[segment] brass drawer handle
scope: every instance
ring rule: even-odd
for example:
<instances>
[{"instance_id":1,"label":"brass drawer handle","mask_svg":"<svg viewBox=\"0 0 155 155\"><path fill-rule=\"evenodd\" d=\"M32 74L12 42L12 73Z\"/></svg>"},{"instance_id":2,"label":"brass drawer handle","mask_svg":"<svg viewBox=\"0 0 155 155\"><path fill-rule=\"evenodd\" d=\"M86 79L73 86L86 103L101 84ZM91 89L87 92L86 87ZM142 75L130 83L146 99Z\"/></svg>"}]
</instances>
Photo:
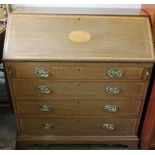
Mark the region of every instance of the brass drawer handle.
<instances>
[{"instance_id":1,"label":"brass drawer handle","mask_svg":"<svg viewBox=\"0 0 155 155\"><path fill-rule=\"evenodd\" d=\"M147 81L150 77L150 72L148 68L145 73L145 78Z\"/></svg>"},{"instance_id":2,"label":"brass drawer handle","mask_svg":"<svg viewBox=\"0 0 155 155\"><path fill-rule=\"evenodd\" d=\"M105 105L104 108L105 111L113 113L118 111L119 109L117 106L113 105Z\"/></svg>"},{"instance_id":3,"label":"brass drawer handle","mask_svg":"<svg viewBox=\"0 0 155 155\"><path fill-rule=\"evenodd\" d=\"M109 70L107 73L110 78L119 78L123 76L124 74L125 73L121 70Z\"/></svg>"},{"instance_id":4,"label":"brass drawer handle","mask_svg":"<svg viewBox=\"0 0 155 155\"><path fill-rule=\"evenodd\" d=\"M107 87L106 90L107 93L109 94L116 95L114 94L119 94L121 91L122 90L118 87Z\"/></svg>"},{"instance_id":5,"label":"brass drawer handle","mask_svg":"<svg viewBox=\"0 0 155 155\"><path fill-rule=\"evenodd\" d=\"M46 86L39 86L36 90L37 93L48 94L52 92L52 89Z\"/></svg>"},{"instance_id":6,"label":"brass drawer handle","mask_svg":"<svg viewBox=\"0 0 155 155\"><path fill-rule=\"evenodd\" d=\"M35 75L40 78L45 78L49 77L49 72L45 69L36 69L35 71Z\"/></svg>"},{"instance_id":7,"label":"brass drawer handle","mask_svg":"<svg viewBox=\"0 0 155 155\"><path fill-rule=\"evenodd\" d=\"M104 123L102 126L102 128L110 131L114 130L116 128L114 124L110 123Z\"/></svg>"},{"instance_id":8,"label":"brass drawer handle","mask_svg":"<svg viewBox=\"0 0 155 155\"><path fill-rule=\"evenodd\" d=\"M43 112L49 112L53 110L54 110L53 106L49 105L45 105L47 104L39 106L39 110Z\"/></svg>"},{"instance_id":9,"label":"brass drawer handle","mask_svg":"<svg viewBox=\"0 0 155 155\"><path fill-rule=\"evenodd\" d=\"M41 127L40 125L41 129L48 130L53 128L53 125L49 123L44 123L46 124L42 124Z\"/></svg>"}]
</instances>

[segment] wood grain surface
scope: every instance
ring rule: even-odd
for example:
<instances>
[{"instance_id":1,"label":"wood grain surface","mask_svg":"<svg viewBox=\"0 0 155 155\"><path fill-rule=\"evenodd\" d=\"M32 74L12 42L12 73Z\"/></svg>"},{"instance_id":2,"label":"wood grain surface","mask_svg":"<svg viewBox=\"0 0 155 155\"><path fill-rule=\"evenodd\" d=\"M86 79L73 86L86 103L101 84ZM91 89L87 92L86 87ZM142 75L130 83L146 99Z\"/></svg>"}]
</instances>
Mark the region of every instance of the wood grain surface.
<instances>
[{"instance_id":1,"label":"wood grain surface","mask_svg":"<svg viewBox=\"0 0 155 155\"><path fill-rule=\"evenodd\" d=\"M61 80L111 80L109 81L116 80L121 80L119 81L126 80L146 80L146 72L148 72L150 76L151 74L152 63L99 63L93 62L89 63L83 62L85 63L79 62L80 63L72 62L60 62L62 63L56 62L9 62L7 66L11 66L10 71L11 73L12 71L12 78L23 79L42 79L35 75L36 70L40 69L47 70L49 74L50 75L44 79ZM120 70L123 72L123 76L115 78L112 78L108 76L108 72L111 70Z\"/></svg>"},{"instance_id":2,"label":"wood grain surface","mask_svg":"<svg viewBox=\"0 0 155 155\"><path fill-rule=\"evenodd\" d=\"M21 13L12 13L9 17L9 21L5 43L4 56L5 64L17 119L18 126L19 144L21 147L31 143L35 144L66 143L75 144L93 143L124 144L131 148L137 148L138 137L137 133L140 119L153 65L154 59L154 50L150 25L148 17L124 16L106 16L74 15L27 14ZM109 101L114 101L120 110L116 115L112 114L102 113L102 107ZM50 114L39 112L36 109L44 104L48 104L48 100L54 107L54 113ZM123 75L116 78L111 78L108 74L109 70L119 70ZM46 70L50 75L46 78L38 77L36 73L37 69ZM101 127L105 123L112 123L115 127L113 131L108 131ZM52 90L45 94L38 92L38 88L45 86ZM51 123L49 130L42 129L45 123L48 127ZM110 87L115 94L108 93L107 88ZM74 32L70 40L68 36Z\"/></svg>"},{"instance_id":3,"label":"wood grain surface","mask_svg":"<svg viewBox=\"0 0 155 155\"><path fill-rule=\"evenodd\" d=\"M9 17L6 39L5 41L4 58L6 60L54 60L91 61L133 61L154 61L154 50L149 19L146 17L122 16L108 16L68 15L59 15L37 14L21 14L12 13ZM73 31L85 31L91 34L91 40L84 43L76 43L69 40L68 35Z\"/></svg>"}]
</instances>

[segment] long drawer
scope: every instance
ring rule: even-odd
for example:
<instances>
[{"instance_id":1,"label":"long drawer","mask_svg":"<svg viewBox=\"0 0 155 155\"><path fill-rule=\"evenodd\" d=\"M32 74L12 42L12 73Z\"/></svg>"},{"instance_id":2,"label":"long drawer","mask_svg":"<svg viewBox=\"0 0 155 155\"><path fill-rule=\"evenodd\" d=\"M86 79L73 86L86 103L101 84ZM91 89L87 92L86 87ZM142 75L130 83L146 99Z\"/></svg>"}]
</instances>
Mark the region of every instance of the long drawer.
<instances>
[{"instance_id":1,"label":"long drawer","mask_svg":"<svg viewBox=\"0 0 155 155\"><path fill-rule=\"evenodd\" d=\"M14 96L18 97L37 98L52 98L56 97L71 98L79 97L80 98L121 98L132 97L141 98L144 96L145 84L146 83L140 82L135 83L131 82L112 82L82 81L60 81L40 80L13 80L12 84L14 89Z\"/></svg>"},{"instance_id":2,"label":"long drawer","mask_svg":"<svg viewBox=\"0 0 155 155\"><path fill-rule=\"evenodd\" d=\"M68 136L66 135L73 136L71 135L78 136L106 136L113 136L122 135L120 136L129 135L134 135L136 132L136 119L113 119L102 117L51 117L49 118L19 118L21 127L21 131L23 135L40 135L38 136L47 135L53 136L60 135L58 136L64 135Z\"/></svg>"},{"instance_id":3,"label":"long drawer","mask_svg":"<svg viewBox=\"0 0 155 155\"><path fill-rule=\"evenodd\" d=\"M140 109L142 101L140 100L105 100L103 99L97 100L91 99L93 100L85 99L81 100L75 99L65 99L49 100L36 100L32 99L34 100L15 100L16 105L18 110L18 114L22 115L23 116L46 116L44 117L53 116L138 116Z\"/></svg>"},{"instance_id":4,"label":"long drawer","mask_svg":"<svg viewBox=\"0 0 155 155\"><path fill-rule=\"evenodd\" d=\"M17 78L21 79L26 78L43 78L48 79L67 80L65 79L72 80L114 80L112 79L119 80L144 80L146 77L146 68L150 69L152 66L152 64L144 64L132 63L134 64L128 63L70 63L63 63L43 62L16 62L18 63L14 63L10 66L12 66L14 70L14 77Z\"/></svg>"}]
</instances>

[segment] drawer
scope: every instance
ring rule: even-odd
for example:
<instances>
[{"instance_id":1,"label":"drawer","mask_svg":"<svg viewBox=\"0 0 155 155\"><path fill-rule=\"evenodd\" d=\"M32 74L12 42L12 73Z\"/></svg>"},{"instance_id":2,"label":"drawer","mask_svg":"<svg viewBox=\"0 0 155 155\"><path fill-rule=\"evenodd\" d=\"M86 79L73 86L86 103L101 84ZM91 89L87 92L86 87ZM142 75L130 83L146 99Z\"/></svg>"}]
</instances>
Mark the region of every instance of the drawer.
<instances>
[{"instance_id":1,"label":"drawer","mask_svg":"<svg viewBox=\"0 0 155 155\"><path fill-rule=\"evenodd\" d=\"M58 135L79 136L107 136L112 136L123 135L121 136L128 135L132 135L136 134L136 119L113 119L102 117L53 117L47 118L19 118L21 127L21 133L27 135L25 134L40 135L49 135L54 136Z\"/></svg>"},{"instance_id":2,"label":"drawer","mask_svg":"<svg viewBox=\"0 0 155 155\"><path fill-rule=\"evenodd\" d=\"M86 81L65 81L35 80L13 80L12 84L13 84L14 91L14 95L15 97L19 97L36 98L34 99L41 98L56 98L60 97L65 98L77 98L75 97L82 98L118 98L123 97L121 98L131 97L135 97L140 98L144 97L145 83L141 82L133 83L135 82L116 82Z\"/></svg>"},{"instance_id":3,"label":"drawer","mask_svg":"<svg viewBox=\"0 0 155 155\"><path fill-rule=\"evenodd\" d=\"M134 64L126 63L56 63L48 62L50 63L44 62L18 62L11 65L14 67L15 75L15 77L20 79L29 78L35 78L56 79L63 80L67 79L72 80L70 79L83 80L85 79L90 80L88 79L93 80L93 79L98 80L111 80L115 79L120 80L142 80L146 78L145 71L146 73L145 68L149 67L150 68L153 66L150 64L144 64L132 63Z\"/></svg>"},{"instance_id":4,"label":"drawer","mask_svg":"<svg viewBox=\"0 0 155 155\"><path fill-rule=\"evenodd\" d=\"M82 100L74 99L59 99L53 100L55 99L51 100L16 100L15 102L17 106L18 111L18 115L19 114L23 116L60 116L62 115L67 116L68 115L73 116L138 116L140 109L140 108L142 101L138 100L101 100L103 99L97 100L92 100L86 99Z\"/></svg>"}]
</instances>

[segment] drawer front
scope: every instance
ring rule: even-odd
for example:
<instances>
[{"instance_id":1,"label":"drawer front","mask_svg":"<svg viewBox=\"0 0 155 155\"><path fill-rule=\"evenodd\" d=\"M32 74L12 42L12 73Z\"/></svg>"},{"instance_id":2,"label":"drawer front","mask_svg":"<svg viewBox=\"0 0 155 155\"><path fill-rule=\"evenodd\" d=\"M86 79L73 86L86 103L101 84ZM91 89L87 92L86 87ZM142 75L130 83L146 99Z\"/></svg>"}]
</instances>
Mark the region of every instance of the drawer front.
<instances>
[{"instance_id":1,"label":"drawer front","mask_svg":"<svg viewBox=\"0 0 155 155\"><path fill-rule=\"evenodd\" d=\"M54 135L52 136L60 135L58 136L64 135L68 136L66 135L73 136L71 135L84 136L90 135L93 136L114 136L120 135L124 136L125 135L134 135L136 132L136 119L112 119L101 117L55 117L51 117L49 118L20 118L21 130L22 134L42 135Z\"/></svg>"},{"instance_id":2,"label":"drawer front","mask_svg":"<svg viewBox=\"0 0 155 155\"><path fill-rule=\"evenodd\" d=\"M149 67L149 68L153 65L147 64L136 64L125 63L121 64L113 63L60 63L32 62L19 62L12 65L14 66L16 78L44 78L49 79L47 78L54 79L62 79L60 80L69 79L75 79L79 80L83 79L87 79L93 80L91 79L100 80L111 80L115 79L120 80L143 80L145 77L145 67Z\"/></svg>"},{"instance_id":3,"label":"drawer front","mask_svg":"<svg viewBox=\"0 0 155 155\"><path fill-rule=\"evenodd\" d=\"M80 100L62 99L59 99L55 100L17 100L15 101L18 109L18 113L21 115L26 116L62 116L60 115L69 116L93 116L91 115L98 116L138 116L140 108L142 101L138 100L101 100L103 99L97 100Z\"/></svg>"},{"instance_id":4,"label":"drawer front","mask_svg":"<svg viewBox=\"0 0 155 155\"><path fill-rule=\"evenodd\" d=\"M93 98L120 98L120 97L124 98L129 97L133 97L142 98L145 86L145 84L140 82L136 83L130 82L107 82L81 81L77 82L69 81L53 81L41 80L37 80L31 81L33 80L14 80L13 82L14 94L16 97L47 98L61 97L65 98L73 98L77 97L82 98L88 98L86 97Z\"/></svg>"}]
</instances>

